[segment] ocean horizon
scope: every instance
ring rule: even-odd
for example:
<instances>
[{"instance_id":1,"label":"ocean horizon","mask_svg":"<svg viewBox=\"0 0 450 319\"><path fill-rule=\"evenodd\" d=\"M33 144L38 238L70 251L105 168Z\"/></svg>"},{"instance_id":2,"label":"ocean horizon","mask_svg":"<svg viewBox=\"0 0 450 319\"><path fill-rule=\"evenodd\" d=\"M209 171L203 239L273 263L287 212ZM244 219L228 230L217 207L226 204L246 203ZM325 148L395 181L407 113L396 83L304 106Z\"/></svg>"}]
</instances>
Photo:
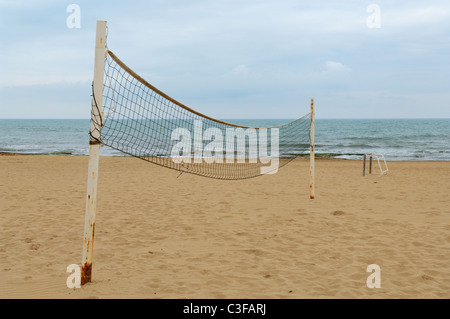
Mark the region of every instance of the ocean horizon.
<instances>
[{"instance_id":1,"label":"ocean horizon","mask_svg":"<svg viewBox=\"0 0 450 319\"><path fill-rule=\"evenodd\" d=\"M387 161L398 161L402 160L411 161L450 161L450 119L319 119L315 119L315 151L318 156L351 159L360 159L362 154L370 153L383 155ZM89 151L89 137L90 119L0 119L0 153L40 154L51 155L87 155ZM221 119L224 121L240 125L255 127L277 126L293 119ZM128 156L106 146L101 148L100 156Z\"/></svg>"}]
</instances>

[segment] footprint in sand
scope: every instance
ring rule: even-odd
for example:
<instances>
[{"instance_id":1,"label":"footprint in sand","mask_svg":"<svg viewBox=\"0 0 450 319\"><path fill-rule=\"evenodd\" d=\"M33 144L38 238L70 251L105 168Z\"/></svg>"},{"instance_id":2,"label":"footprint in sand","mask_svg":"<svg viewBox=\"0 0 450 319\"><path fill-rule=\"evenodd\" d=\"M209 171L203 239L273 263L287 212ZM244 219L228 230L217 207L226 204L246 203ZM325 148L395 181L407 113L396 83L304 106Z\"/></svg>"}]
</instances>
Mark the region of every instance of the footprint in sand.
<instances>
[{"instance_id":1,"label":"footprint in sand","mask_svg":"<svg viewBox=\"0 0 450 319\"><path fill-rule=\"evenodd\" d=\"M340 210L335 210L337 211L332 212L332 215L336 216L340 216L346 214L344 212Z\"/></svg>"},{"instance_id":2,"label":"footprint in sand","mask_svg":"<svg viewBox=\"0 0 450 319\"><path fill-rule=\"evenodd\" d=\"M433 277L432 277L428 275L425 274L421 276L422 279L427 280L433 280Z\"/></svg>"}]
</instances>

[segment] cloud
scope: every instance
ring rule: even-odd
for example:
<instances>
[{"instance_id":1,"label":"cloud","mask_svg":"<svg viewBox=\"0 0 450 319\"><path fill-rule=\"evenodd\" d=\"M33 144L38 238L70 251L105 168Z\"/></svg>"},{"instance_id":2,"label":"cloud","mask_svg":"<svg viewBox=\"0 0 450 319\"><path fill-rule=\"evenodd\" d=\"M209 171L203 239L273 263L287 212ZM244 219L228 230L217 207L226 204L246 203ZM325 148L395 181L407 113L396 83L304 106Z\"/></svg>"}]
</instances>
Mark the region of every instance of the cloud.
<instances>
[{"instance_id":1,"label":"cloud","mask_svg":"<svg viewBox=\"0 0 450 319\"><path fill-rule=\"evenodd\" d=\"M245 65L241 64L233 69L230 73L233 75L240 76L245 76L249 74L249 68Z\"/></svg>"},{"instance_id":2,"label":"cloud","mask_svg":"<svg viewBox=\"0 0 450 319\"><path fill-rule=\"evenodd\" d=\"M352 69L344 64L339 62L329 61L328 60L325 64L325 73L330 74L347 74L352 71Z\"/></svg>"}]
</instances>

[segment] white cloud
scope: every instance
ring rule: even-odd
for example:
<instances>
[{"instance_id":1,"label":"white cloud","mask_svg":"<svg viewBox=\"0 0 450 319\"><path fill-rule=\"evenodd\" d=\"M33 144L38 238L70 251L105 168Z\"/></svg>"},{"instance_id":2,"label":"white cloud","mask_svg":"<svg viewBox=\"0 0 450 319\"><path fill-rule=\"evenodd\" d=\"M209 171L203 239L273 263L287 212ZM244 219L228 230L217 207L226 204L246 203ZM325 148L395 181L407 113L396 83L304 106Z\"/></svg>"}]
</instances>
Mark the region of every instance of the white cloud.
<instances>
[{"instance_id":1,"label":"white cloud","mask_svg":"<svg viewBox=\"0 0 450 319\"><path fill-rule=\"evenodd\" d=\"M246 76L248 75L250 71L248 67L246 65L242 64L234 68L233 68L229 74L235 76Z\"/></svg>"},{"instance_id":2,"label":"white cloud","mask_svg":"<svg viewBox=\"0 0 450 319\"><path fill-rule=\"evenodd\" d=\"M346 74L352 71L352 69L344 64L339 62L329 61L328 60L325 64L325 68L327 73L340 74Z\"/></svg>"}]
</instances>

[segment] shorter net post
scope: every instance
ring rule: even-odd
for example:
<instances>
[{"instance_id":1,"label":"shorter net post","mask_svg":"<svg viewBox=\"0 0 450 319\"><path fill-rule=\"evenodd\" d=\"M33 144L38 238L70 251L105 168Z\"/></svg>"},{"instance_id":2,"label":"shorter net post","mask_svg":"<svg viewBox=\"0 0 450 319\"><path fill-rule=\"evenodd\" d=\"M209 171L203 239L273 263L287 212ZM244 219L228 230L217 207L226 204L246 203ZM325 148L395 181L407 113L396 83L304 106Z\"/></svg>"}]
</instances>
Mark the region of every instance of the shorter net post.
<instances>
[{"instance_id":1,"label":"shorter net post","mask_svg":"<svg viewBox=\"0 0 450 319\"><path fill-rule=\"evenodd\" d=\"M314 140L315 129L314 126L314 100L315 99L311 98L311 102L310 129L310 199L314 199L315 197L315 159Z\"/></svg>"}]
</instances>

